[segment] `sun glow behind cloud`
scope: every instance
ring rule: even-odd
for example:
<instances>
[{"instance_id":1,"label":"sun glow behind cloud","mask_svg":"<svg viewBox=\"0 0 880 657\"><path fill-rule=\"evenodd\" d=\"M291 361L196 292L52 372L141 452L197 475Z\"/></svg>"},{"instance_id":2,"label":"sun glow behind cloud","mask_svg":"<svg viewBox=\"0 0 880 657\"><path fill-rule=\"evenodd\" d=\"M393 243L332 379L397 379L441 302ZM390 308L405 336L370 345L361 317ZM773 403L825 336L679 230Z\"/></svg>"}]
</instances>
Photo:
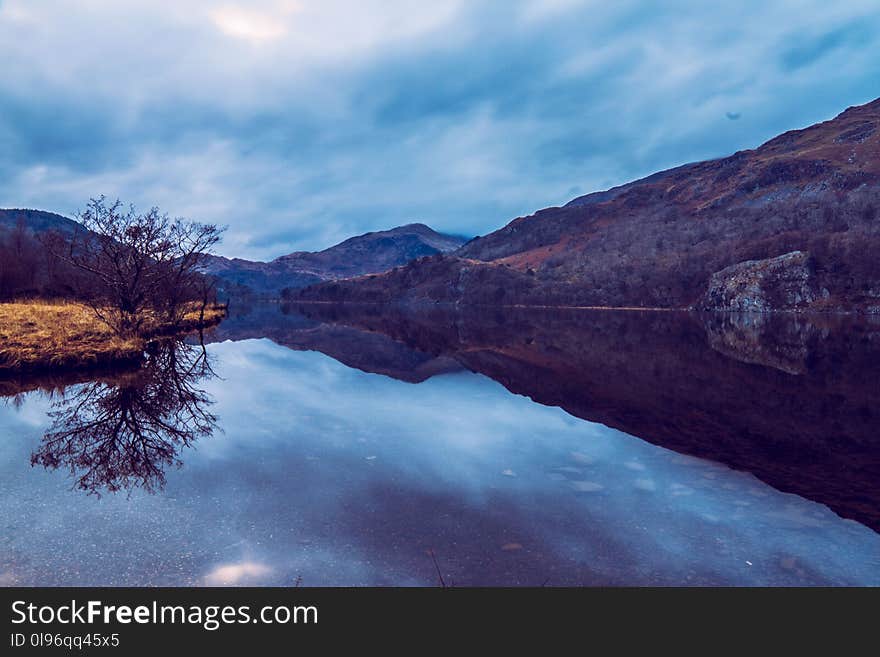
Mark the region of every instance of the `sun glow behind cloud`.
<instances>
[{"instance_id":1,"label":"sun glow behind cloud","mask_svg":"<svg viewBox=\"0 0 880 657\"><path fill-rule=\"evenodd\" d=\"M211 11L210 16L216 26L226 35L256 43L275 40L285 35L288 31L287 23L293 14L300 10L300 5L296 2L282 2L261 12L247 6L233 5L228 5L220 7Z\"/></svg>"}]
</instances>

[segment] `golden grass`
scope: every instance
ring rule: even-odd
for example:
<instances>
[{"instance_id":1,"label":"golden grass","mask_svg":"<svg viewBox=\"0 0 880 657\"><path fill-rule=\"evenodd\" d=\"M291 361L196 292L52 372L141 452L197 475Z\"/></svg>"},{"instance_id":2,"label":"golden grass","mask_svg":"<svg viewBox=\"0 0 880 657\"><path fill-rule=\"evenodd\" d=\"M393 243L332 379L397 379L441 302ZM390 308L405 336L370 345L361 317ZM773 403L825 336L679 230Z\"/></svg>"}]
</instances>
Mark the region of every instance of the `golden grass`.
<instances>
[{"instance_id":1,"label":"golden grass","mask_svg":"<svg viewBox=\"0 0 880 657\"><path fill-rule=\"evenodd\" d=\"M138 360L142 355L146 340L152 335L192 330L199 327L199 313L197 309L187 313L182 326L164 326L155 322L147 322L149 327L141 337L121 338L98 319L89 307L75 302L34 300L0 304L0 370L22 370L91 367ZM205 312L205 324L217 323L225 312L223 308L211 306Z\"/></svg>"}]
</instances>

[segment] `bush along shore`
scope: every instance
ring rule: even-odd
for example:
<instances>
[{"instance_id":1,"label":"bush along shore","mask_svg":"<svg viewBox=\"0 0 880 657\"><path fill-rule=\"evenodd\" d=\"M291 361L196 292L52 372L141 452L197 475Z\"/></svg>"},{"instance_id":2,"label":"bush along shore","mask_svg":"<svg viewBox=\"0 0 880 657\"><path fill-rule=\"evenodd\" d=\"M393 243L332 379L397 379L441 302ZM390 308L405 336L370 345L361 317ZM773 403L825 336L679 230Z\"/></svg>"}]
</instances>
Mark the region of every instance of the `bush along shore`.
<instances>
[{"instance_id":1,"label":"bush along shore","mask_svg":"<svg viewBox=\"0 0 880 657\"><path fill-rule=\"evenodd\" d=\"M0 303L0 376L22 373L99 368L140 363L149 340L162 336L179 335L215 325L225 317L226 309L224 305L193 303L182 313L182 318L172 322L163 321L149 312L145 313L136 334L121 334L99 318L94 309L82 303L67 301L28 300L9 303Z\"/></svg>"}]
</instances>

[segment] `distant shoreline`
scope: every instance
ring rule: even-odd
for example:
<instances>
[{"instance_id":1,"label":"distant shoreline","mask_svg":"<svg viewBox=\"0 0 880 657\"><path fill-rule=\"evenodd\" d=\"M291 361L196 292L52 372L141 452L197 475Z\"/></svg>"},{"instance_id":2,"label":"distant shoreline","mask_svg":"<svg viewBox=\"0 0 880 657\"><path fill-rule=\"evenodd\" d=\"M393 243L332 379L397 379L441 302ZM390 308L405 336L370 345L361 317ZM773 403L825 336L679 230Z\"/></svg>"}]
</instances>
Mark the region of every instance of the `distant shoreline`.
<instances>
[{"instance_id":1,"label":"distant shoreline","mask_svg":"<svg viewBox=\"0 0 880 657\"><path fill-rule=\"evenodd\" d=\"M795 309L759 310L701 309L690 307L650 307L628 306L589 306L567 305L497 304L464 304L453 302L406 302L392 301L386 302L307 300L285 300L281 299L280 303L290 305L367 306L421 309L435 307L480 308L492 309L497 308L535 309L553 310L557 309L568 310L607 311L624 312L650 312L739 315L774 315L823 316L836 315L858 317L880 317L880 313L867 312L859 310L847 310L835 309L821 310L809 309L805 310ZM274 303L279 301L274 299L266 301Z\"/></svg>"}]
</instances>

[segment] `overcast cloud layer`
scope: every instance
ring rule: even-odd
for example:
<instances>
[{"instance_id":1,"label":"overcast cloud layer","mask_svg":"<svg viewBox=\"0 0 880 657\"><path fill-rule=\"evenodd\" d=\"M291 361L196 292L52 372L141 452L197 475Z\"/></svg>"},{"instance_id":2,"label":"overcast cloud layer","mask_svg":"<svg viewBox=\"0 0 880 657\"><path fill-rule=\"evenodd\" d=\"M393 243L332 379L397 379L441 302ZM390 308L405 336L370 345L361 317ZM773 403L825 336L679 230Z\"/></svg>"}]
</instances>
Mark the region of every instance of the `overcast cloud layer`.
<instances>
[{"instance_id":1,"label":"overcast cloud layer","mask_svg":"<svg viewBox=\"0 0 880 657\"><path fill-rule=\"evenodd\" d=\"M253 0L246 2L131 0L0 0L0 207L34 207L69 214L100 193L145 205L157 204L172 214L230 225L221 253L265 260L298 249L320 249L353 234L419 220L444 231L473 235L492 231L517 216L685 162L721 156L755 146L778 133L830 118L846 107L880 97L880 12L876 0L787 0L744 2L524 0L491 2L447 0Z\"/></svg>"}]
</instances>

